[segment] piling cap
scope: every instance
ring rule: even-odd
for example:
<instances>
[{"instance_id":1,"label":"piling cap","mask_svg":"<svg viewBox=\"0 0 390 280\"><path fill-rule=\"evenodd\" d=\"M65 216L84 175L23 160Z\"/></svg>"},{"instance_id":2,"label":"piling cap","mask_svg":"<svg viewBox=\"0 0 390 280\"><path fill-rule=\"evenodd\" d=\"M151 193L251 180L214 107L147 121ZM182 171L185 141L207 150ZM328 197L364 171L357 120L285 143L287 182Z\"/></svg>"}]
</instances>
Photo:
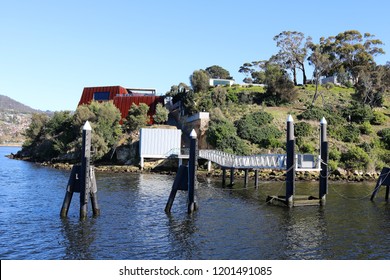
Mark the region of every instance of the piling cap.
<instances>
[{"instance_id":1,"label":"piling cap","mask_svg":"<svg viewBox=\"0 0 390 280\"><path fill-rule=\"evenodd\" d=\"M292 118L291 114L289 114L287 120L287 122L293 122L293 118Z\"/></svg>"},{"instance_id":2,"label":"piling cap","mask_svg":"<svg viewBox=\"0 0 390 280\"><path fill-rule=\"evenodd\" d=\"M90 124L89 121L86 121L83 127L83 130L87 130L91 131L92 129Z\"/></svg>"},{"instance_id":3,"label":"piling cap","mask_svg":"<svg viewBox=\"0 0 390 280\"><path fill-rule=\"evenodd\" d=\"M197 138L197 134L194 129L193 129L190 134L190 136L192 139L196 139Z\"/></svg>"},{"instance_id":4,"label":"piling cap","mask_svg":"<svg viewBox=\"0 0 390 280\"><path fill-rule=\"evenodd\" d=\"M327 123L326 119L323 117L320 122L321 125L326 125Z\"/></svg>"}]
</instances>

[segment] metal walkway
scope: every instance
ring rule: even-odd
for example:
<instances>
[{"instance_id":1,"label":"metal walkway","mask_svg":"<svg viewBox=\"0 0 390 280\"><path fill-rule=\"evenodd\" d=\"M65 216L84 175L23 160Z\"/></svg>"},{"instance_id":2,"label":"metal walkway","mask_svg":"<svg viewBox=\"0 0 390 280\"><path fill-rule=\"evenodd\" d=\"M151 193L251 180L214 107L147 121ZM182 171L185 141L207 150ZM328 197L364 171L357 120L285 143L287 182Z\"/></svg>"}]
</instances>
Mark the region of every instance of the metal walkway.
<instances>
[{"instance_id":1,"label":"metal walkway","mask_svg":"<svg viewBox=\"0 0 390 280\"><path fill-rule=\"evenodd\" d=\"M199 150L199 157L213 162L221 166L226 168L245 169L275 169L286 170L286 164L287 154L262 154L247 156L239 156L216 150ZM319 156L310 155L304 154L296 155L296 171L320 171L320 161Z\"/></svg>"}]
</instances>

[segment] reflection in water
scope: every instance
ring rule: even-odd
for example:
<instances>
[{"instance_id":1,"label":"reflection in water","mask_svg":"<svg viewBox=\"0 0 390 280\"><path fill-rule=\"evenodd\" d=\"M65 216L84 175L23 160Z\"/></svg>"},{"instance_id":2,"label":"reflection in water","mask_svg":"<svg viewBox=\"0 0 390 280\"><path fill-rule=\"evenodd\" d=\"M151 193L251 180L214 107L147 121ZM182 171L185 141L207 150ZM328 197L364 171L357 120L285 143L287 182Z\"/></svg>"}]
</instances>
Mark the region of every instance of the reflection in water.
<instances>
[{"instance_id":1,"label":"reflection in water","mask_svg":"<svg viewBox=\"0 0 390 280\"><path fill-rule=\"evenodd\" d=\"M94 259L94 255L91 251L91 245L95 240L96 234L95 232L96 230L94 226L95 222L95 219L90 219L83 221L79 221L74 223L67 218L61 219L63 228L62 227L62 232L64 239L61 245L65 246L65 255L62 259L73 260L85 260Z\"/></svg>"},{"instance_id":2,"label":"reflection in water","mask_svg":"<svg viewBox=\"0 0 390 280\"><path fill-rule=\"evenodd\" d=\"M309 216L298 208L285 210L285 217L286 239L287 253L286 258L291 259L323 259L327 258L328 254L327 252L322 252L325 250L324 245L328 240L326 229L327 228L323 210L322 207L311 206L313 211Z\"/></svg>"}]
</instances>

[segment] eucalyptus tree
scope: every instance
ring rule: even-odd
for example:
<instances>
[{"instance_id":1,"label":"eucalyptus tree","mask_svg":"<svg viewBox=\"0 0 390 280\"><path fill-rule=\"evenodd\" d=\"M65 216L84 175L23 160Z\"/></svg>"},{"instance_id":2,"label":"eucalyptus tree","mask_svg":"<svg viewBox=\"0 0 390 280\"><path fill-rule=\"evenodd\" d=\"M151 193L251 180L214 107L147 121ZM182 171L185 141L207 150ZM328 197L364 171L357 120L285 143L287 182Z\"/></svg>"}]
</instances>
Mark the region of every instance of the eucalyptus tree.
<instances>
[{"instance_id":1,"label":"eucalyptus tree","mask_svg":"<svg viewBox=\"0 0 390 280\"><path fill-rule=\"evenodd\" d=\"M348 30L338 34L337 36L331 36L324 40L323 41L323 52L328 53L330 58L334 63L334 67L328 74L338 74L341 68L345 70L354 84L358 83L361 71L370 68L374 63L375 65L374 57L381 54L384 54L384 50L380 47L384 44L381 40L373 38L376 37L369 33L365 33L362 35L358 30Z\"/></svg>"},{"instance_id":2,"label":"eucalyptus tree","mask_svg":"<svg viewBox=\"0 0 390 280\"><path fill-rule=\"evenodd\" d=\"M208 74L210 78L219 79L233 79L228 70L227 70L222 67L217 65L212 65L214 66L207 67L205 70Z\"/></svg>"},{"instance_id":3,"label":"eucalyptus tree","mask_svg":"<svg viewBox=\"0 0 390 280\"><path fill-rule=\"evenodd\" d=\"M273 40L276 41L278 47L280 48L279 51L273 58L281 64L284 68L292 71L294 85L297 85L297 69L302 71L303 80L303 84L307 84L307 79L305 67L305 61L308 54L308 50L307 46L311 41L311 37L306 37L302 32L294 31L284 31L274 37Z\"/></svg>"}]
</instances>

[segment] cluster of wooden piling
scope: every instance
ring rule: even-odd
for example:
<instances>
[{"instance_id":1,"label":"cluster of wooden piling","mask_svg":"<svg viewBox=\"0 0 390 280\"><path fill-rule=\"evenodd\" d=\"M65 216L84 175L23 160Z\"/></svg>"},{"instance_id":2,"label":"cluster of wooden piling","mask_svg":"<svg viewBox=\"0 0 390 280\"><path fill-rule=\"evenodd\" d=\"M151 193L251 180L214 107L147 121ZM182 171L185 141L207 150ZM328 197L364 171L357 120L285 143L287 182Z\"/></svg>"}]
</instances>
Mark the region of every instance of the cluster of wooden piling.
<instances>
[{"instance_id":1,"label":"cluster of wooden piling","mask_svg":"<svg viewBox=\"0 0 390 280\"><path fill-rule=\"evenodd\" d=\"M197 153L198 147L197 133L193 129L190 135L190 151L188 165L180 165L173 184L165 209L165 212L170 213L176 194L178 190L187 191L188 193L188 213L190 214L197 210L197 204L195 200L195 188L196 180L197 160L198 156Z\"/></svg>"},{"instance_id":2,"label":"cluster of wooden piling","mask_svg":"<svg viewBox=\"0 0 390 280\"><path fill-rule=\"evenodd\" d=\"M91 164L91 146L92 128L87 120L83 128L81 165L74 165L71 171L67 187L65 196L61 210L60 215L63 218L67 217L70 204L74 193L80 193L80 219L82 220L87 217L87 210L88 200L91 199L92 208L94 217L100 215L100 210L97 197L97 186L95 177L94 168Z\"/></svg>"}]
</instances>

